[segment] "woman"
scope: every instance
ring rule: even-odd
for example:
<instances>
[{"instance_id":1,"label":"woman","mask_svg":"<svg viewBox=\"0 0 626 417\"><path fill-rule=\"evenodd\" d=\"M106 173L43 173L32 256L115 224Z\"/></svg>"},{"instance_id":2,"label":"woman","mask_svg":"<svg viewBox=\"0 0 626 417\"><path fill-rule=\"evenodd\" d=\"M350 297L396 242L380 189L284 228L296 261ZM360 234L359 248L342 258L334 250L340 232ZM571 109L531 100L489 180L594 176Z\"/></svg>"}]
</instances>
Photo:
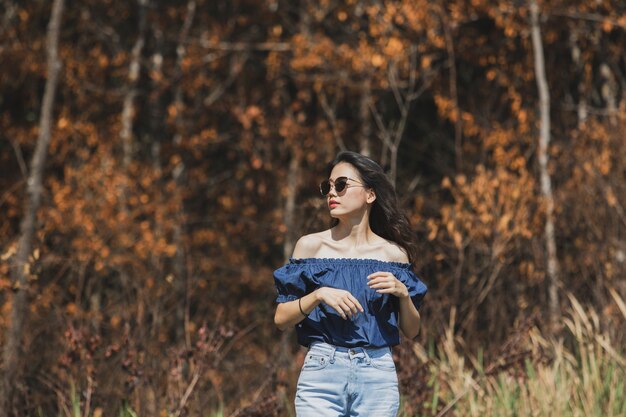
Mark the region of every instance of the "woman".
<instances>
[{"instance_id":1,"label":"woman","mask_svg":"<svg viewBox=\"0 0 626 417\"><path fill-rule=\"evenodd\" d=\"M341 152L329 166L328 179L320 183L320 192L326 197L333 225L329 230L304 236L298 239L290 262L273 273L278 294L275 323L282 331L295 325L299 343L309 348L299 377L295 402L298 417L353 416L396 416L399 406L398 382L390 347L399 343L399 329L406 337L413 338L418 334L420 318L418 310L427 289L411 270L416 254L416 247L407 217L399 211L395 192L380 166L370 159L354 152Z\"/></svg>"}]
</instances>

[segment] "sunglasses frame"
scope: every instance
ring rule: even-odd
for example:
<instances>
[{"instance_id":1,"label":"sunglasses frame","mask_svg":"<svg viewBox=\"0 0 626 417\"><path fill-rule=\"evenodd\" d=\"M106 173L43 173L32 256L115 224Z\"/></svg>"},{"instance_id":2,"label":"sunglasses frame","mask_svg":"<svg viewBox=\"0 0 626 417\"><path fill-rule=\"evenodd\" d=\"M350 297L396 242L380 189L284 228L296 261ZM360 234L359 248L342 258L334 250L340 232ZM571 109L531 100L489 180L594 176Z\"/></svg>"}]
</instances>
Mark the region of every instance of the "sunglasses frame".
<instances>
[{"instance_id":1,"label":"sunglasses frame","mask_svg":"<svg viewBox=\"0 0 626 417\"><path fill-rule=\"evenodd\" d=\"M326 180L322 181L319 185L319 189L322 196L327 196L330 192L331 188L335 188L336 193L341 193L346 189L352 187L364 187L363 183L358 180L345 176L341 176L332 182L330 180ZM352 185L348 184L348 180L355 181L361 185ZM328 191L325 194L324 192L325 185L328 187ZM339 188L336 186L339 185Z\"/></svg>"}]
</instances>

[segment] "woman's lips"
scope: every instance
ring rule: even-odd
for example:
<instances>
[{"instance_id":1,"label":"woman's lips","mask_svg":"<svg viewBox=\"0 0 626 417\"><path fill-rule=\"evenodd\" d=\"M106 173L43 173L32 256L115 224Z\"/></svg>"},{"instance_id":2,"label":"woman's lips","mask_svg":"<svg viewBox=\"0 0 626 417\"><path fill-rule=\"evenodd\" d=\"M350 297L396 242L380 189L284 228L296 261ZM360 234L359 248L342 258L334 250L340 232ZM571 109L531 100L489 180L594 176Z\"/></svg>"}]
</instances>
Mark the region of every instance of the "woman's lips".
<instances>
[{"instance_id":1,"label":"woman's lips","mask_svg":"<svg viewBox=\"0 0 626 417\"><path fill-rule=\"evenodd\" d=\"M340 204L338 202L330 200L328 204L331 209L336 207Z\"/></svg>"}]
</instances>

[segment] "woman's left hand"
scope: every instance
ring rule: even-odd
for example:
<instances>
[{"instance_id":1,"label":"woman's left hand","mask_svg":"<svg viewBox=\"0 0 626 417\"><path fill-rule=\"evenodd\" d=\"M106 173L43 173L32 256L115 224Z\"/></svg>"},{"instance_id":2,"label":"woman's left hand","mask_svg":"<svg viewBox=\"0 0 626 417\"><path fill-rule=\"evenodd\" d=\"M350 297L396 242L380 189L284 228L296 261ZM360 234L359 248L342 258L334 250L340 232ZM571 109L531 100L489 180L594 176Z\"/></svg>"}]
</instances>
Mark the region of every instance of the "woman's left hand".
<instances>
[{"instance_id":1,"label":"woman's left hand","mask_svg":"<svg viewBox=\"0 0 626 417\"><path fill-rule=\"evenodd\" d=\"M377 293L390 294L394 295L400 298L405 298L409 296L407 287L390 272L385 272L379 271L371 274L367 277L368 281L368 286L373 289L376 289Z\"/></svg>"}]
</instances>

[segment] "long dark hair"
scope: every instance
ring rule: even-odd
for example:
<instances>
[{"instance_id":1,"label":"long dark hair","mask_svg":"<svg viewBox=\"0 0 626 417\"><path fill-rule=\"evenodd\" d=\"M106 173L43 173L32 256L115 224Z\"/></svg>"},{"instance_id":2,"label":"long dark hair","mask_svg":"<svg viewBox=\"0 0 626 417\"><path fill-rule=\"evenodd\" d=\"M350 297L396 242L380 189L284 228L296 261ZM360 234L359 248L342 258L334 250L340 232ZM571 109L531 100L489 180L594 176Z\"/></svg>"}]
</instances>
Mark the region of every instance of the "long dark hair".
<instances>
[{"instance_id":1,"label":"long dark hair","mask_svg":"<svg viewBox=\"0 0 626 417\"><path fill-rule=\"evenodd\" d=\"M328 178L333 168L341 162L349 163L359 172L362 182L369 188L373 189L376 195L376 199L373 204L370 212L369 221L370 227L374 233L401 246L406 252L410 263L414 265L417 253L416 237L411 228L408 217L399 207L398 201L395 190L380 165L371 159L355 152L344 151L339 153L329 165L327 171ZM331 224L334 228L338 223L338 219L333 219Z\"/></svg>"}]
</instances>

